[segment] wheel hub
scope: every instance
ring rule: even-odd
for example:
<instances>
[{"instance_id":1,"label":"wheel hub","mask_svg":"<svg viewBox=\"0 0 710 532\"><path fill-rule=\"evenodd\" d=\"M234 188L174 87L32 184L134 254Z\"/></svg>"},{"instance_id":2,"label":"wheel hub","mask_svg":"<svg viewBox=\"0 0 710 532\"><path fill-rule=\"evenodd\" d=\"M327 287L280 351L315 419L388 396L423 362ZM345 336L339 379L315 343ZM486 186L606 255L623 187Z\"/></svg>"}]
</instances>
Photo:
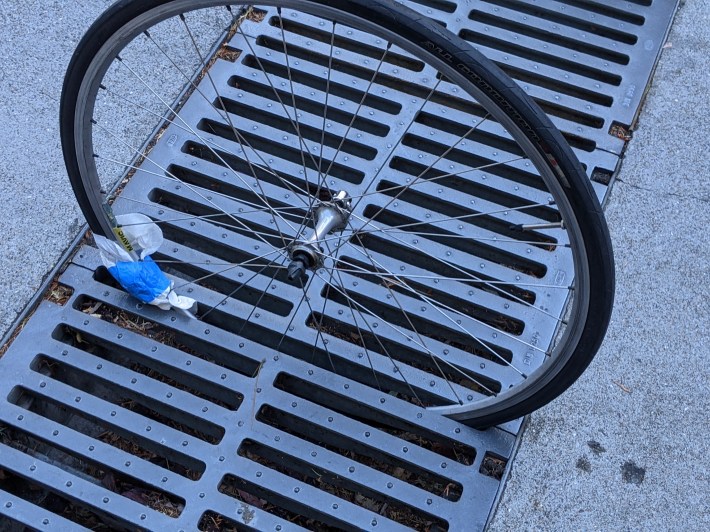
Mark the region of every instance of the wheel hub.
<instances>
[{"instance_id":1,"label":"wheel hub","mask_svg":"<svg viewBox=\"0 0 710 532\"><path fill-rule=\"evenodd\" d=\"M344 229L349 218L352 205L351 197L345 191L341 191L329 201L321 202L310 212L315 221L314 233L306 239L297 239L289 246L288 250L291 261L288 266L288 280L304 283L307 278L306 270L315 270L323 265L323 250L319 244L325 236L335 231Z\"/></svg>"}]
</instances>

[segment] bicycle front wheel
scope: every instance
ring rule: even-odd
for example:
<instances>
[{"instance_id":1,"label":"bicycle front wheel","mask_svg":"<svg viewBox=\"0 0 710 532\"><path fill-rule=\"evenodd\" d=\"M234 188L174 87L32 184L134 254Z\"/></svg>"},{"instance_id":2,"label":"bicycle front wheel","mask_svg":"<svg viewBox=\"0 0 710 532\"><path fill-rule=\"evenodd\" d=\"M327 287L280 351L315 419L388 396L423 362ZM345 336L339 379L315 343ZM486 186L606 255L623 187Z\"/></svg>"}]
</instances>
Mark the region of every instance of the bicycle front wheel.
<instances>
[{"instance_id":1,"label":"bicycle front wheel","mask_svg":"<svg viewBox=\"0 0 710 532\"><path fill-rule=\"evenodd\" d=\"M61 134L66 164L77 198L94 233L112 237L109 212L142 212L159 224L169 242L154 258L182 285L193 285L201 295L198 319L224 325L230 332L260 342L266 353L282 352L479 427L516 418L548 402L575 381L596 353L608 324L613 296L613 263L608 234L598 201L575 155L544 114L517 85L469 45L434 22L390 1L341 0L272 1L255 6L204 0L122 1L114 5L93 25L79 45L68 70L61 105ZM118 193L129 179L152 183L144 197Z\"/></svg>"}]
</instances>

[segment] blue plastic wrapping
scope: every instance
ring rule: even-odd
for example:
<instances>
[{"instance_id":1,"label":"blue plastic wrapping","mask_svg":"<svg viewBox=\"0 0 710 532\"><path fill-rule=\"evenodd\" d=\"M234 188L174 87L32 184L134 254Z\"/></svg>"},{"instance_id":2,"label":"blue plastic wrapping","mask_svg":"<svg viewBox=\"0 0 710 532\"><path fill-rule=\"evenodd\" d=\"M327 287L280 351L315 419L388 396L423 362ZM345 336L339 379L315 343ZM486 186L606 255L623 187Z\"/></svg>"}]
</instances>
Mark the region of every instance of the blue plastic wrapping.
<instances>
[{"instance_id":1,"label":"blue plastic wrapping","mask_svg":"<svg viewBox=\"0 0 710 532\"><path fill-rule=\"evenodd\" d=\"M150 303L164 293L170 286L170 281L160 269L150 256L146 256L142 261L132 262L119 262L108 269L111 274L129 294L135 297L145 303Z\"/></svg>"}]
</instances>

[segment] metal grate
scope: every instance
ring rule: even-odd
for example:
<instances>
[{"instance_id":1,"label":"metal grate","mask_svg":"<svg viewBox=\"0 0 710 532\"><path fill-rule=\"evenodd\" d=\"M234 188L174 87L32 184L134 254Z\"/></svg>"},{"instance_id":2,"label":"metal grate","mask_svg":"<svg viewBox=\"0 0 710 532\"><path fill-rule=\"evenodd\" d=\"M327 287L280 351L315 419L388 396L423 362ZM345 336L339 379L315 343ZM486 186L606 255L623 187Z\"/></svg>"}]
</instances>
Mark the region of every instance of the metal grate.
<instances>
[{"instance_id":1,"label":"metal grate","mask_svg":"<svg viewBox=\"0 0 710 532\"><path fill-rule=\"evenodd\" d=\"M284 530L294 526L363 530L398 529L398 525L460 530L467 526L482 527L499 486L498 478L512 450L515 436L498 428L481 433L290 357L273 355L265 359L263 346L220 329L137 304L113 284L101 269L94 271L97 257L93 248L82 248L55 290L71 297L42 304L3 359L4 374L14 376L0 384L1 395L7 398L0 412L0 454L5 493L0 496L4 514L14 521L49 530L69 529L66 519L106 522L115 526L156 530L209 530L209 519L243 523L256 530ZM52 514L53 508L63 509L62 517ZM38 513L34 503L47 509Z\"/></svg>"},{"instance_id":2,"label":"metal grate","mask_svg":"<svg viewBox=\"0 0 710 532\"><path fill-rule=\"evenodd\" d=\"M379 383L361 349L366 340L347 335L349 312L337 313L342 295L323 282L311 309L294 305L302 292L288 283L256 276L248 285L268 290L266 297L247 289L234 291L257 271L220 266L260 256L261 240L251 238L231 218L218 216L220 207L259 232L276 234L269 218L240 212L253 184L233 182L220 157L241 172L243 163L222 152L218 158L203 145L206 137L234 143L232 130L210 121L202 99L189 98L180 117L200 134L185 135L183 128L168 127L118 200L116 210L140 211L160 221L168 242L158 258L185 262L168 272L177 280L223 272L187 289L204 309L219 305L198 322L137 304L116 287L92 248L82 247L2 359L5 378L0 385L0 526L53 530L95 525L156 530L214 530L217 524L261 530L284 530L293 528L474 530L485 526L521 423L479 432L408 403L408 391L392 374L392 364L372 356ZM485 0L466 2L417 0L408 4L474 43L524 85L564 131L603 196L624 146L623 135L634 119L675 7L668 2L633 0L612 7L593 0ZM388 165L384 189L405 183L435 160L478 112L444 89L422 108L423 66L402 53L376 79L380 95L368 97L340 154L327 147L323 158L333 162L334 189L343 182L356 191L367 170ZM257 63L287 85L278 28L269 25L268 13L261 24L250 23L248 43L238 34L229 45L238 53L216 62L210 73L226 109L238 118L242 135L285 177L305 186L298 143L274 110L277 100ZM510 165L470 180L447 181L403 195L378 218L399 225L416 206L429 205L434 216L455 216L450 207L459 202L467 215L477 209L496 211L537 201L536 176L527 168ZM316 53L330 43L321 41L316 18L287 18L297 62L291 63L302 134L319 133L323 112L312 95L324 89ZM371 57L382 45L358 36L340 35L338 73L331 79L331 133L342 136L372 75ZM509 293L453 283L432 296L460 306L454 294L474 293L478 305L468 310L477 318L505 318L503 326L538 331L541 346L551 337L519 299L545 297L553 314L561 312L564 302L555 292ZM559 281L570 273L564 249L491 254L483 245L456 249L462 263L495 279L497 269L522 266L534 278ZM462 364L487 365L486 379L504 387L507 371L480 353L463 353L450 338L452 332L416 305L409 315L430 324L432 344L441 336L450 341L437 347ZM445 404L447 385L410 359L400 337L386 340L399 347L410 383L429 404ZM485 124L469 142L496 161L509 146L495 124ZM361 244L383 265L412 251L399 242L371 239ZM437 175L482 165L463 150L452 150L431 170ZM501 236L512 220L503 214L477 218L478 230ZM291 192L265 172L261 186L269 197L289 205ZM314 353L315 328L334 330L328 353ZM387 305L388 290L371 283L366 304ZM416 244L432 256L444 252L434 236ZM504 334L489 344L501 357L511 356ZM176 220L175 212L216 215L210 220ZM190 187L160 178L166 167ZM400 157L388 159L389 146L401 142ZM288 334L294 319L311 326ZM348 283L368 283L367 279L346 273ZM540 208L531 215L543 220L552 214ZM210 84L202 83L201 92L217 97ZM438 229L458 233L462 228L437 224ZM205 193L196 194L190 186L199 182ZM329 299L327 316L317 313ZM374 202L361 209L380 209Z\"/></svg>"},{"instance_id":3,"label":"metal grate","mask_svg":"<svg viewBox=\"0 0 710 532\"><path fill-rule=\"evenodd\" d=\"M230 111L240 137L259 153L252 160L260 180L235 178L235 171L250 175L249 163L237 156L243 150L231 128L209 119L203 99L193 98L181 110L182 123L169 125L113 209L140 212L158 221L168 242L155 258L171 264L171 273L180 278L203 279L204 297L199 298L203 323L226 330L376 388L384 388L403 399L438 407L507 388L519 375L505 360L521 367L524 357L544 356L542 351L520 354L519 334L542 350L552 342L557 322L546 317L561 315L568 294L559 288L572 277L571 248L551 243L544 234L523 237L536 241L528 247L510 243L487 247L486 240L522 240L511 225L544 223L558 219L553 207L517 208L547 202L548 195L529 162L517 161L516 148L496 122L482 120L475 132L460 142L482 111L456 94L457 88L443 82L431 98L422 84L432 84L437 72L395 51L372 82L372 95L357 113L365 118L351 129L348 142L338 152L336 139L345 134L376 68L385 43L373 37L342 29L330 79L333 106L339 113L328 125L322 167L327 168L332 195L344 189L356 198L375 187L384 194L370 195L353 208L352 217L363 220L382 210L377 217L380 227L404 227L403 235L381 233L362 236L338 256L337 284L317 274L311 277L308 304L296 305L303 293L282 275L272 278L254 265L270 244L279 247L278 228L289 241L298 237L289 227L248 206L256 192L263 193L273 206L308 205L293 198L298 194L257 164L264 160L297 190L316 186L305 178L304 166L316 165L316 159L301 159L299 141L278 111L291 100L271 89L293 85L299 105L299 130L319 141L323 109L317 104L326 83L319 73L327 63L331 36L317 31L319 19L288 11L284 16L292 66L288 77L281 39L281 23L270 13L244 29L231 40L228 48L239 51L239 62L217 61L199 91ZM414 276L440 276L437 286L426 291L432 303L460 311L455 317L461 327L407 292L370 274L376 266L386 271L403 271ZM397 328L384 326L376 317L361 323L349 304L398 319ZM476 378L477 383L451 370L446 381L430 351ZM537 288L501 286L512 272ZM424 207L432 224L415 226L416 232L405 234ZM449 260L471 273L472 281L460 280ZM363 183L364 175L376 175L380 167L387 167L376 184ZM416 191L400 188L426 171ZM482 240L452 239L446 235L468 235L475 229ZM413 347L410 336L421 336L428 349ZM472 346L462 329L486 340ZM405 378L393 378L393 358ZM533 307L535 301L545 301L546 314ZM225 268L225 264L245 262L247 266ZM472 170L496 164L485 172ZM210 217L191 221L193 215Z\"/></svg>"},{"instance_id":4,"label":"metal grate","mask_svg":"<svg viewBox=\"0 0 710 532\"><path fill-rule=\"evenodd\" d=\"M657 59L660 53L678 2L658 0L626 0L612 3L599 0L469 0L455 3L442 0L413 0L402 3L444 24L451 31L472 43L521 85L551 117L554 123L564 134L594 182L599 198L604 199L609 184L638 113Z\"/></svg>"}]
</instances>

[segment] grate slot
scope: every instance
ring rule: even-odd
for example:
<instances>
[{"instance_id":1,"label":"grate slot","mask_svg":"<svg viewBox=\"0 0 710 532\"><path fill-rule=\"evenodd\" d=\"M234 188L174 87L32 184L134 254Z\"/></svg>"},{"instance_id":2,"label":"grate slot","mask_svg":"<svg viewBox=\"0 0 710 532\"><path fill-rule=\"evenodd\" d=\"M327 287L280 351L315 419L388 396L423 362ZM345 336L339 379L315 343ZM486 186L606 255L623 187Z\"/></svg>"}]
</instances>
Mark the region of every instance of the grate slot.
<instances>
[{"instance_id":1,"label":"grate slot","mask_svg":"<svg viewBox=\"0 0 710 532\"><path fill-rule=\"evenodd\" d=\"M296 125L303 138L319 144L323 141L323 145L337 151L338 150L366 160L373 160L377 154L376 149L329 132L325 132L318 128L308 125L302 116L298 124L286 117L282 117L250 106L236 104L231 106L231 112L243 120L232 121L239 124L243 127L249 125L249 121L255 124L264 125L292 135L297 135ZM197 125L200 130L215 134L227 140L238 144L241 139L236 135L243 136L243 130L231 128L219 122L209 119L204 119Z\"/></svg>"},{"instance_id":2,"label":"grate slot","mask_svg":"<svg viewBox=\"0 0 710 532\"><path fill-rule=\"evenodd\" d=\"M505 252L498 248L488 246L483 243L460 238L456 238L456 233L444 230L434 225L426 224L421 224L415 219L370 205L365 210L365 216L370 217L377 215L377 221L378 227L387 226L417 235L426 236L426 240L437 242L446 247L456 249L470 256L470 257L460 262L466 263L474 258L486 260L506 268L512 269L537 278L543 278L548 270L546 265L528 260L520 255ZM357 237L366 247L371 235L367 234L364 238ZM423 242L420 240L419 246L424 246Z\"/></svg>"},{"instance_id":3,"label":"grate slot","mask_svg":"<svg viewBox=\"0 0 710 532\"><path fill-rule=\"evenodd\" d=\"M486 452L481 463L479 470L479 472L486 476L493 478L500 481L503 477L508 461L504 458L494 453Z\"/></svg>"},{"instance_id":4,"label":"grate slot","mask_svg":"<svg viewBox=\"0 0 710 532\"><path fill-rule=\"evenodd\" d=\"M294 84L307 86L325 93L327 87L331 95L346 99L352 102L362 102L362 106L374 108L389 114L396 115L402 110L401 104L369 93L365 94L361 91L331 80L329 85L327 79L295 69L290 70L290 79L288 69L283 65L261 58L257 59L252 55L247 55L243 64L261 72L262 66L267 76L275 76L286 80L291 79ZM230 83L234 87L238 77L232 77Z\"/></svg>"},{"instance_id":5,"label":"grate slot","mask_svg":"<svg viewBox=\"0 0 710 532\"><path fill-rule=\"evenodd\" d=\"M228 410L237 410L243 399L241 394L219 387L191 373L181 371L169 364L157 364L155 360L149 359L136 352L125 347L121 344L70 326L59 326L52 336L67 343L82 351L150 378L191 394ZM102 319L107 320L111 318L110 311L102 315Z\"/></svg>"},{"instance_id":6,"label":"grate slot","mask_svg":"<svg viewBox=\"0 0 710 532\"><path fill-rule=\"evenodd\" d=\"M496 59L496 64L510 76L520 82L533 84L545 89L551 90L558 94L564 94L583 101L606 107L611 107L615 100L607 94L594 91L584 87L549 77L536 72L532 72L520 67ZM535 101L550 114L583 125L597 129L602 129L605 122L602 117L583 112L576 108L565 107L557 105L538 97ZM568 134L564 137L569 140L572 147L589 151L594 150L594 142L589 139L576 139Z\"/></svg>"},{"instance_id":7,"label":"grate slot","mask_svg":"<svg viewBox=\"0 0 710 532\"><path fill-rule=\"evenodd\" d=\"M486 282L498 283L498 279L462 266L453 267L448 265L445 261L437 260L426 264L427 271L446 277L455 279L468 277L472 280L462 280L461 283L502 297L512 301L521 301L533 304L536 299L535 292L514 285L492 284L486 284ZM393 245L392 241L374 235L368 234L358 242L353 242L354 245L359 245L366 248L370 253L374 252L386 257L404 259L410 264L419 264L421 260L421 251L407 247Z\"/></svg>"},{"instance_id":8,"label":"grate slot","mask_svg":"<svg viewBox=\"0 0 710 532\"><path fill-rule=\"evenodd\" d=\"M568 48L577 52L595 57L621 65L627 65L630 60L629 56L604 47L594 45L587 42L537 28L532 25L519 23L505 17L497 16L475 9L469 13L469 19L485 24L509 31L521 34L541 41Z\"/></svg>"},{"instance_id":9,"label":"grate slot","mask_svg":"<svg viewBox=\"0 0 710 532\"><path fill-rule=\"evenodd\" d=\"M75 302L75 308L93 308L102 305L96 310L104 310L99 319L107 322L120 324L122 319L128 322L150 325L150 334L147 338L161 344L216 365L249 377L255 376L259 368L259 363L253 359L241 355L224 347L198 339L178 329L167 328L159 323L106 302L97 300L87 296L83 296ZM84 341L91 338L91 334L72 328L64 328L60 326L55 332L54 338L63 343L76 346L77 341L76 334L82 334L82 341L78 344L89 343ZM97 274L98 281L107 278L113 282L106 284L115 288L115 282L106 270L97 269ZM233 400L226 399L226 403L233 403ZM225 401L225 398L220 396L220 400Z\"/></svg>"},{"instance_id":10,"label":"grate slot","mask_svg":"<svg viewBox=\"0 0 710 532\"><path fill-rule=\"evenodd\" d=\"M446 187L454 191L484 200L493 204L505 207L519 209L524 208L524 212L535 218L551 222L560 222L560 217L558 211L552 207L528 207L536 204L530 194L523 194L531 191L525 190L520 195L512 194L501 188L496 188L474 181L473 177L465 178L461 176L472 174L472 170L459 172L445 172L436 168L427 166L401 157L394 157L390 163L390 167L403 173L416 178L421 183L428 181ZM391 187L401 187L401 185L392 183ZM387 187L383 185L378 185L379 190Z\"/></svg>"},{"instance_id":11,"label":"grate slot","mask_svg":"<svg viewBox=\"0 0 710 532\"><path fill-rule=\"evenodd\" d=\"M378 269L373 265L358 261L354 259L347 259L347 262L342 261L337 264L336 268L345 270L351 275L359 278L366 282L372 282L373 278L379 281L382 286L405 296L410 296L413 290L420 293L426 293L429 300L444 306L455 309L459 312L509 334L520 335L526 325L523 321L493 310L488 307L475 304L473 299L464 298L459 294L453 294L447 291L436 290L412 280L406 280L406 286L400 281L396 279L389 280L389 276L380 278L373 277L373 273L384 274L388 273ZM498 359L494 359L499 363L503 363Z\"/></svg>"},{"instance_id":12,"label":"grate slot","mask_svg":"<svg viewBox=\"0 0 710 532\"><path fill-rule=\"evenodd\" d=\"M459 36L468 41L504 52L529 60L538 62L568 72L573 73L618 87L622 81L621 76L553 55L535 50L536 49L511 43L511 41L489 35L470 29L464 29L459 32Z\"/></svg>"},{"instance_id":13,"label":"grate slot","mask_svg":"<svg viewBox=\"0 0 710 532\"><path fill-rule=\"evenodd\" d=\"M242 77L235 76L230 79L230 83L239 90L259 97L292 108L294 100L298 110L318 117L326 116L330 120L348 126L353 130L365 132L375 136L386 137L391 129L386 125L352 113L330 106L324 106L321 102L316 102L303 96L297 95ZM233 113L234 100L227 97L222 97L214 104L218 108L224 107L228 112Z\"/></svg>"},{"instance_id":14,"label":"grate slot","mask_svg":"<svg viewBox=\"0 0 710 532\"><path fill-rule=\"evenodd\" d=\"M434 527L439 530L448 530L448 523L439 517L431 515L417 508L379 492L370 487L340 476L324 468L320 468L285 452L252 440L246 440L239 446L239 454L257 463L321 490L399 523L415 530L430 530Z\"/></svg>"},{"instance_id":15,"label":"grate slot","mask_svg":"<svg viewBox=\"0 0 710 532\"><path fill-rule=\"evenodd\" d=\"M291 163L301 168L305 165L309 169L324 173L329 168L329 175L357 184L363 181L364 175L361 171L354 170L349 167L332 161L326 158L318 161L319 167L316 167L316 163L309 157L301 158L301 153L299 149L244 131L238 130L243 142L259 153L264 153ZM225 151L193 142L188 142L185 146L184 151L198 158L229 169L235 168L244 162L243 159ZM224 135L229 135L232 131L222 126ZM302 191L307 183L305 178L299 187Z\"/></svg>"},{"instance_id":16,"label":"grate slot","mask_svg":"<svg viewBox=\"0 0 710 532\"><path fill-rule=\"evenodd\" d=\"M348 524L328 514L317 510L308 505L286 498L278 492L264 487L237 476L229 474L223 477L218 489L222 493L250 506L254 506L303 528L316 531L357 530ZM241 526L236 530L244 530ZM235 522L230 520L229 525Z\"/></svg>"},{"instance_id":17,"label":"grate slot","mask_svg":"<svg viewBox=\"0 0 710 532\"><path fill-rule=\"evenodd\" d=\"M439 475L420 467L415 463L404 460L383 450L346 437L339 433L322 426L265 404L258 412L257 419L280 430L357 462L448 500L455 501L460 499L463 487L460 483L453 479Z\"/></svg>"},{"instance_id":18,"label":"grate slot","mask_svg":"<svg viewBox=\"0 0 710 532\"><path fill-rule=\"evenodd\" d=\"M480 156L464 150L439 143L434 141L410 134L406 134L403 138L402 144L427 153L474 168L484 167L485 172L534 188L545 190L545 185L538 175L516 168L510 165L504 165L499 161Z\"/></svg>"},{"instance_id":19,"label":"grate slot","mask_svg":"<svg viewBox=\"0 0 710 532\"><path fill-rule=\"evenodd\" d=\"M267 194L258 196L254 189L249 188L238 180L242 186L236 185L226 180L217 178L209 174L189 169L179 165L171 165L168 169L168 173L178 179L181 183L189 185L191 189L198 189L211 196L215 194L247 205L234 209L239 213L239 209L252 211L266 205L263 201L268 201L268 205L275 209L280 209L281 214L284 218L300 222L306 214L305 207L301 209L280 201ZM196 214L189 211L189 206L198 203L194 201L185 203L186 199L183 194L176 193L160 188L156 188L148 194L151 201L175 211L191 214ZM252 163L251 168L245 160L244 165L233 169L235 173L243 175L242 180L250 179L256 177L265 189L264 182L283 186L292 178L279 174L277 178L272 172ZM206 218L206 220L223 219L224 215L220 211L220 216Z\"/></svg>"},{"instance_id":20,"label":"grate slot","mask_svg":"<svg viewBox=\"0 0 710 532\"><path fill-rule=\"evenodd\" d=\"M166 470L191 480L198 480L205 471L205 463L171 448L141 437L121 426L79 410L58 401L54 398L43 396L26 388L18 387L11 394L11 402L46 419L118 449Z\"/></svg>"},{"instance_id":21,"label":"grate slot","mask_svg":"<svg viewBox=\"0 0 710 532\"><path fill-rule=\"evenodd\" d=\"M250 249L258 252L265 243L257 238L247 238L248 233L244 230L232 230L242 237L243 249L238 249L214 238L212 234L199 233L171 224L167 224L162 227L165 239L175 244L188 247L193 250L213 257L224 263L265 276L262 270L265 261L257 262L256 260L260 255L254 254L244 250ZM279 248L283 246L280 236L272 244Z\"/></svg>"},{"instance_id":22,"label":"grate slot","mask_svg":"<svg viewBox=\"0 0 710 532\"><path fill-rule=\"evenodd\" d=\"M274 194L270 193L258 195L256 191L247 184L252 178L256 178L264 191L269 191L274 188L286 187L298 197L298 203L308 205L303 194L306 192L315 193L315 189L310 184L306 184L309 188L304 187L302 180L295 179L288 174L264 167L251 160L251 165L244 159L235 159L234 164L228 172L223 171L218 174L187 168L183 165L172 164L169 168L169 173L183 183L190 185L190 189L197 189L211 195L215 194L244 204L244 208L253 210L255 206L265 206L264 199L274 208L293 207L293 205L282 202L274 198ZM199 151L204 149L200 145L188 143L186 151L189 162L196 162L192 158L193 151ZM297 216L299 211L295 210L290 216ZM299 199L304 197L304 203ZM219 161L215 164L222 166Z\"/></svg>"},{"instance_id":23,"label":"grate slot","mask_svg":"<svg viewBox=\"0 0 710 532\"><path fill-rule=\"evenodd\" d=\"M300 398L340 414L346 418L356 422L364 421L367 425L387 433L401 440L466 466L472 465L476 457L476 450L462 442L449 438L442 434L431 431L424 425L420 425L382 410L377 411L378 423L372 421L372 411L367 405L358 402L348 396L337 393L331 388L282 372L277 377L274 382L274 386Z\"/></svg>"},{"instance_id":24,"label":"grate slot","mask_svg":"<svg viewBox=\"0 0 710 532\"><path fill-rule=\"evenodd\" d=\"M315 311L305 324L310 327L319 331L321 335L329 335L364 348L370 355L374 353L381 354L391 360L405 364L427 373L429 377L441 378L442 374L453 384L454 390L458 386L484 394L499 393L502 384L480 375L452 362L445 366L437 364L430 353L412 349L401 343L404 337L388 331L389 337L376 337L368 330L371 326L368 321L364 331L361 318L359 325L345 322L349 317L346 313L342 319L335 319ZM451 338L430 332L426 333L419 331L421 335L429 338L428 349L434 352L442 345L455 348L463 353L473 354L481 360L504 359L508 353L500 347L491 348L498 356L480 347L477 343L470 342L470 338L462 338L469 343L456 342L460 337ZM326 291L325 297L343 309L349 308L345 299L339 291L332 289L333 295ZM422 398L411 397L413 403L417 405ZM435 404L452 403L452 400L444 401L440 399ZM452 365L457 367L457 371L453 369ZM486 346L491 347L488 343L484 342ZM422 339L416 338L422 344ZM377 321L373 317L370 321ZM407 396L411 393L407 389ZM444 388L448 390L447 383Z\"/></svg>"},{"instance_id":25,"label":"grate slot","mask_svg":"<svg viewBox=\"0 0 710 532\"><path fill-rule=\"evenodd\" d=\"M177 518L181 514L185 504L185 500L136 478L100 462L93 461L69 449L61 447L56 444L37 435L29 433L21 429L0 423L0 430L8 440L6 444L35 459L49 464L60 465L64 469L105 488L110 491L173 518Z\"/></svg>"},{"instance_id":26,"label":"grate slot","mask_svg":"<svg viewBox=\"0 0 710 532\"><path fill-rule=\"evenodd\" d=\"M476 226L487 231L479 238L483 242L486 237L502 236L511 240L523 242L530 242L532 246L545 251L554 251L557 242L552 238L536 231L521 231L510 219L503 220L495 216L467 207L462 207L462 202L446 201L440 194L434 195L424 191L424 187L410 188L388 181L381 181L377 188L382 193L412 205L420 207L424 212L444 215L444 221L449 217L468 226ZM558 212L546 207L536 207L537 211L546 215L543 219L558 222L559 218ZM410 225L409 231L427 234L429 224ZM464 192L467 188L471 188L485 191L490 190L482 186L476 187L474 182L471 187L460 187L459 193ZM532 215L534 209L518 211L519 216ZM513 261L517 261L519 257L517 253L511 251L510 255ZM492 253L481 252L479 256L491 259ZM496 213L499 217L505 209L501 207ZM418 179L423 186L426 181L423 176ZM384 218L377 216L378 222L384 222ZM437 223L436 217L431 223ZM460 231L466 231L470 228L462 229ZM416 167L416 162L410 164Z\"/></svg>"},{"instance_id":27,"label":"grate slot","mask_svg":"<svg viewBox=\"0 0 710 532\"><path fill-rule=\"evenodd\" d=\"M327 45L329 50L331 46L354 53L360 56L373 58L379 60L383 55L384 49L368 45L362 42L339 35L332 37L331 33L320 30L315 27L301 24L285 18L271 17L268 24L278 29L296 34L306 38L318 41ZM398 54L390 49L384 59L385 63L419 72L424 69L425 64L407 55ZM269 41L268 47L275 46L275 51L284 52L283 40L280 44L268 37ZM305 49L292 45L287 45L288 55L294 55L293 49L304 55ZM312 61L312 53L307 58ZM257 39L258 44L265 44Z\"/></svg>"},{"instance_id":28,"label":"grate slot","mask_svg":"<svg viewBox=\"0 0 710 532\"><path fill-rule=\"evenodd\" d=\"M0 480L0 500L9 500L5 504L4 511L9 513L16 509L21 513L22 517L13 518L12 513L8 516L0 515L0 530L8 532L24 532L29 529L25 526L33 524L41 531L41 526L52 526L54 530L68 530L73 524L92 530L105 530L108 523L114 531L126 530L121 523L107 514L94 512L89 505L81 504L78 499L71 499L56 492L37 482L29 475L19 475L9 471L0 469L2 473ZM42 513L42 522L38 519L36 523L30 523L37 514Z\"/></svg>"},{"instance_id":29,"label":"grate slot","mask_svg":"<svg viewBox=\"0 0 710 532\"><path fill-rule=\"evenodd\" d=\"M454 13L457 8L457 3L444 0L410 0L410 1L425 7L429 7L438 11L442 11L446 13Z\"/></svg>"},{"instance_id":30,"label":"grate slot","mask_svg":"<svg viewBox=\"0 0 710 532\"><path fill-rule=\"evenodd\" d=\"M482 128L486 122L479 122L475 129L459 120L447 119L440 114L437 115L424 111L418 113L415 118L415 122L438 130L444 133L459 137L462 140L469 140L482 145L502 150L508 154L520 157L524 155L517 144L511 138L506 135L504 130L500 129L495 133L488 132Z\"/></svg>"},{"instance_id":31,"label":"grate slot","mask_svg":"<svg viewBox=\"0 0 710 532\"><path fill-rule=\"evenodd\" d=\"M641 26L645 24L645 17L611 5L593 0L557 0L561 3L586 10L595 13L626 22L634 25ZM643 6L650 6L653 0L627 0L628 2Z\"/></svg>"},{"instance_id":32,"label":"grate slot","mask_svg":"<svg viewBox=\"0 0 710 532\"><path fill-rule=\"evenodd\" d=\"M32 369L39 373L46 374L53 379L81 391L138 414L160 424L167 426L211 444L217 444L224 435L224 429L203 418L198 417L137 391L124 387L118 383L80 368L66 364L62 361L48 357L44 355L39 355L32 361Z\"/></svg>"},{"instance_id":33,"label":"grate slot","mask_svg":"<svg viewBox=\"0 0 710 532\"><path fill-rule=\"evenodd\" d=\"M283 525L281 521L277 518L273 518L270 514L262 513L257 514L253 507L238 498L241 502L236 512L243 521L236 521L223 513L212 511L208 511L203 514L197 526L197 530L201 532L240 532L257 530L249 525L255 519L263 530L272 529L282 529ZM326 525L319 525L317 530L327 532L335 529L326 527ZM262 500L244 493L246 498L253 497L248 500L255 501L266 502ZM270 516L274 523L268 523ZM232 515L234 511L229 510L229 514ZM293 516L298 517L298 514L292 514ZM296 529L296 524L291 526ZM286 520L293 522L291 518Z\"/></svg>"},{"instance_id":34,"label":"grate slot","mask_svg":"<svg viewBox=\"0 0 710 532\"><path fill-rule=\"evenodd\" d=\"M401 380L391 377L391 365L377 363L377 367L373 367L374 360L363 360L361 356L356 357L350 346L333 342L327 349L316 345L316 335L334 332L336 338L360 347L358 343L353 341L354 329L339 332L335 326L330 330L324 320L317 328L313 320L305 322L314 329L312 338L304 337L296 338L284 334L282 338L272 330L237 319L232 315L217 309L210 312L203 320L204 322L284 353L290 356L304 360L316 366L333 371L338 374L347 374L353 381L377 388L385 387L390 391L413 402L418 402L411 394L409 386ZM417 397L428 404L441 404L450 403L432 392L417 385ZM368 352L368 357L380 356L381 346ZM391 344L401 351L404 347L399 344ZM285 323L282 328L285 334L287 327ZM437 371L436 376L438 381L440 375ZM381 345L373 340L376 345Z\"/></svg>"},{"instance_id":35,"label":"grate slot","mask_svg":"<svg viewBox=\"0 0 710 532\"><path fill-rule=\"evenodd\" d=\"M592 22L586 18L573 16L551 9L546 5L533 4L533 5L517 0L482 0L483 2L505 8L520 13L539 18L545 21L559 24L563 26L581 30L586 33L590 33L605 38L626 44L633 45L638 41L638 37L631 33L625 32L601 23Z\"/></svg>"}]
</instances>

